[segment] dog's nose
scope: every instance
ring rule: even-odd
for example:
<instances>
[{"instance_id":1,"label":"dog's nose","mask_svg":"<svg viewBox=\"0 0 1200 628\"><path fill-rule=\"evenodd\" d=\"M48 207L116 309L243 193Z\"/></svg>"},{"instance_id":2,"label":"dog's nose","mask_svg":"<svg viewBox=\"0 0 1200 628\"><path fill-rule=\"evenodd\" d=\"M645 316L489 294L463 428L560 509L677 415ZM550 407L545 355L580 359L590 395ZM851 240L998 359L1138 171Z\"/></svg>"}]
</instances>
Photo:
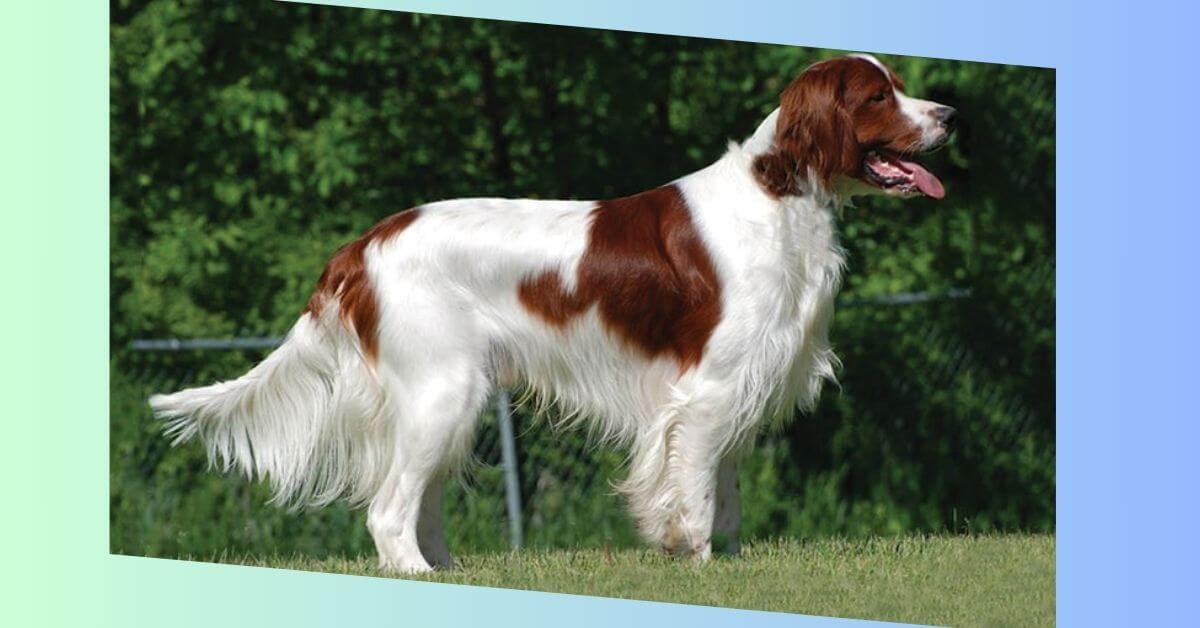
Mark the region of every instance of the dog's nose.
<instances>
[{"instance_id":1,"label":"dog's nose","mask_svg":"<svg viewBox=\"0 0 1200 628\"><path fill-rule=\"evenodd\" d=\"M957 116L957 111L955 108L947 106L940 106L932 112L933 117L946 127L953 130Z\"/></svg>"}]
</instances>

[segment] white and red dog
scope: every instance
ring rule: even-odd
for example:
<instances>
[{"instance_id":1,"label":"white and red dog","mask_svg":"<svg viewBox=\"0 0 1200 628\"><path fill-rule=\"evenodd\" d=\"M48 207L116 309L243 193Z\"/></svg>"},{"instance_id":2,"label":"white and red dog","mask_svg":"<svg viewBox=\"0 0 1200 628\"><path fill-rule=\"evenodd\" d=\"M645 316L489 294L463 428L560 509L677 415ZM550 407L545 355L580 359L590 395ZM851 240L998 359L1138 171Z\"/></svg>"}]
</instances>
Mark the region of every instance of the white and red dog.
<instances>
[{"instance_id":1,"label":"white and red dog","mask_svg":"<svg viewBox=\"0 0 1200 628\"><path fill-rule=\"evenodd\" d=\"M199 437L212 461L272 480L278 500L319 506L340 497L369 507L368 525L385 569L414 573L453 564L441 530L441 496L445 480L467 456L484 402L496 387L523 384L560 407L567 422L587 421L595 434L631 449L630 473L620 486L643 535L672 553L708 559L715 534L728 539L734 552L741 512L734 464L763 423L812 406L837 362L826 337L844 262L834 218L850 194L944 195L942 184L910 156L942 146L951 134L954 109L907 96L899 77L871 56L850 56L815 63L782 93L779 106L742 145L733 144L716 163L666 185L626 198L602 201L463 199L421 205L385 219L332 256L305 310L281 347L240 379L151 398L150 403L177 443Z\"/></svg>"}]
</instances>

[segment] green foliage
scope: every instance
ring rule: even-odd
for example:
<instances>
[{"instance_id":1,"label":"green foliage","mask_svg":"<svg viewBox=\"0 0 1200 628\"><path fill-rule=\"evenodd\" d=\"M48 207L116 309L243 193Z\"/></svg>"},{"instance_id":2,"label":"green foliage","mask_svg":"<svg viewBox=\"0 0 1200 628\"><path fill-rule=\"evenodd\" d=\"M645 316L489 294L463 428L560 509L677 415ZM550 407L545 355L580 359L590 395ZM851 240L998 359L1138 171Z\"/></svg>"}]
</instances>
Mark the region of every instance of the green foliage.
<instances>
[{"instance_id":1,"label":"green foliage","mask_svg":"<svg viewBox=\"0 0 1200 628\"><path fill-rule=\"evenodd\" d=\"M115 551L164 555L232 550L352 556L372 549L359 513L339 507L297 516L267 505L265 488L207 471L196 448L168 449L144 407L145 395L179 384L235 376L261 355L235 353L146 356L125 349L132 338L282 333L295 319L331 251L389 213L423 202L462 196L602 198L640 191L699 168L719 156L728 140L744 138L773 106L779 90L807 64L833 51L279 3L117 0L111 31L112 546ZM884 56L906 79L910 92L958 106L962 116L956 141L928 161L949 188L944 202L869 200L847 211L841 226L851 262L842 296L851 301L902 291L969 288L969 299L901 307L860 307L839 311L832 338L846 366L815 412L764 438L743 470L747 530L751 536L869 535L911 530L1054 529L1054 193L1055 78L1052 70ZM608 483L621 475L622 453L588 448L580 435L555 434L521 414L518 421L527 539L532 546L631 544L635 536ZM500 549L506 543L495 451L486 450L446 503L455 549Z\"/></svg>"}]
</instances>

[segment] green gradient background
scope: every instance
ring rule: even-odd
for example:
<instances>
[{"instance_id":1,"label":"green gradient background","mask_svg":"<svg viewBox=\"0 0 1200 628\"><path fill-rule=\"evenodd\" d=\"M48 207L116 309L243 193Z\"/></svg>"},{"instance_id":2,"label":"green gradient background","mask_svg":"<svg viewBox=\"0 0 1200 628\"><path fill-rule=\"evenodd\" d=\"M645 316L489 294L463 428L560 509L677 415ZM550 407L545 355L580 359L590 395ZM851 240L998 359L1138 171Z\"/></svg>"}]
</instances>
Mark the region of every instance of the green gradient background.
<instances>
[{"instance_id":1,"label":"green gradient background","mask_svg":"<svg viewBox=\"0 0 1200 628\"><path fill-rule=\"evenodd\" d=\"M0 12L0 126L0 210L2 218L0 253L5 274L0 329L19 331L5 334L0 375L6 401L0 445L0 477L4 478L0 539L4 540L0 622L10 626L98 623L98 615L112 610L113 617L127 616L142 605L134 591L148 579L131 563L116 565L107 556L107 256L107 6L93 1L66 8L49 3L8 3Z\"/></svg>"}]
</instances>

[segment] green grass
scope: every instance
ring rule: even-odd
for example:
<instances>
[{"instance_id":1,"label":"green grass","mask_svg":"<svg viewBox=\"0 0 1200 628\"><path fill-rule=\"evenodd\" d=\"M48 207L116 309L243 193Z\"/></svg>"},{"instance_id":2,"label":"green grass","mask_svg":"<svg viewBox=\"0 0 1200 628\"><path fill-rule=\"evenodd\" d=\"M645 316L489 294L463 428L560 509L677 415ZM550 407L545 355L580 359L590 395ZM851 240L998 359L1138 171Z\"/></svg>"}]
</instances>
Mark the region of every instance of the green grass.
<instances>
[{"instance_id":1,"label":"green grass","mask_svg":"<svg viewBox=\"0 0 1200 628\"><path fill-rule=\"evenodd\" d=\"M834 616L948 625L1051 625L1054 621L1055 593L1055 539L1053 535L986 535L978 536L930 536L847 540L843 539L758 541L748 544L739 558L719 557L703 567L673 560L651 549L556 551L530 551L460 556L458 569L412 578L429 581ZM376 568L374 557L317 559L301 557L225 557L217 561L266 567L377 576L385 576Z\"/></svg>"}]
</instances>

